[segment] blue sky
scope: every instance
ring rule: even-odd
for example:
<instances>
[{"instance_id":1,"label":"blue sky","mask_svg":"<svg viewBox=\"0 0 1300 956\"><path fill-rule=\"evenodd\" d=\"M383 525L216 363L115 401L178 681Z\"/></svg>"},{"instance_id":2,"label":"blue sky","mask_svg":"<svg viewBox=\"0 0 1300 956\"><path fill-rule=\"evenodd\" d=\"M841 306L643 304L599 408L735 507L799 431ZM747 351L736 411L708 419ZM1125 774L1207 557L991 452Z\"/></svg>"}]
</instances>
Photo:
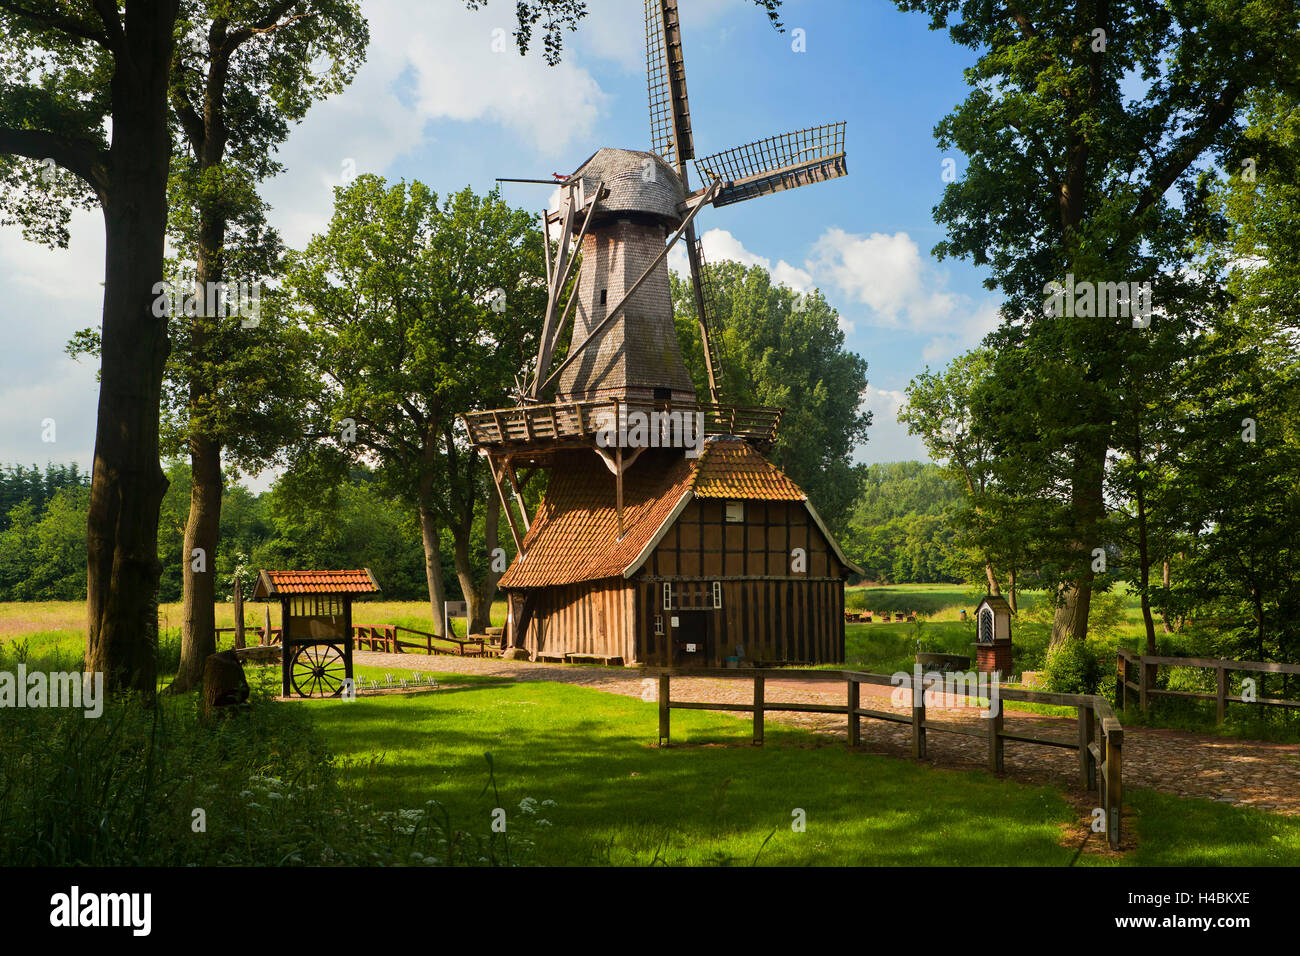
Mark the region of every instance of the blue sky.
<instances>
[{"instance_id":1,"label":"blue sky","mask_svg":"<svg viewBox=\"0 0 1300 956\"><path fill-rule=\"evenodd\" d=\"M932 128L967 93L962 74L975 55L928 30L925 16L901 13L886 0L786 0L782 35L749 0L680 0L685 60L697 151L700 156L788 130L846 119L848 177L703 213L696 222L710 259L732 258L769 267L775 278L800 289L817 285L842 315L848 347L868 359L870 386L864 400L876 415L870 441L857 452L863 462L925 457L924 450L894 419L906 383L927 364L935 369L978 341L995 323L998 298L981 287L981 274L965 262L936 262L929 252L942 235L930 214L942 191L942 161ZM642 0L589 0L590 13L577 34L567 35L563 64L548 68L536 53L521 59L513 46L513 2L494 0L472 13L456 0L363 0L373 36L368 61L348 91L315 107L280 153L286 172L264 188L276 224L290 245L300 246L329 220L332 187L352 171L425 182L441 194L466 186L486 192L496 176L542 177L571 171L599 146L649 147ZM0 362L0 461L91 461L97 393L94 366L63 355L63 345L77 329L98 324L103 264L102 220L97 212L76 216L70 250L54 252L24 241L14 228L0 229L0 296L5 347ZM506 200L537 211L550 198L546 187L507 185ZM42 442L46 418L55 421L55 442ZM792 50L795 29L803 30L804 52Z\"/></svg>"}]
</instances>

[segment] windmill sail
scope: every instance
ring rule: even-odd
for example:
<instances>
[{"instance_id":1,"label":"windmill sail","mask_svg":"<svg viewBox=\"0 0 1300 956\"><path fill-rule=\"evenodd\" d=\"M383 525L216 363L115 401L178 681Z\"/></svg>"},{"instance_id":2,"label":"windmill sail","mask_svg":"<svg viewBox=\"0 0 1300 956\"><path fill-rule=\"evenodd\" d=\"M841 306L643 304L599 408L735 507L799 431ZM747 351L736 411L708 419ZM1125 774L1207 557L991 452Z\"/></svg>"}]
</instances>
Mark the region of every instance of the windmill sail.
<instances>
[{"instance_id":1,"label":"windmill sail","mask_svg":"<svg viewBox=\"0 0 1300 956\"><path fill-rule=\"evenodd\" d=\"M696 166L704 183L720 178L725 184L713 204L721 206L846 175L847 169L844 147L845 123L841 122L779 135L696 160Z\"/></svg>"},{"instance_id":2,"label":"windmill sail","mask_svg":"<svg viewBox=\"0 0 1300 956\"><path fill-rule=\"evenodd\" d=\"M651 129L651 148L680 171L684 171L686 161L694 158L694 152L681 43L680 25L676 0L645 0L647 68Z\"/></svg>"},{"instance_id":3,"label":"windmill sail","mask_svg":"<svg viewBox=\"0 0 1300 956\"><path fill-rule=\"evenodd\" d=\"M702 239L696 238L695 243L695 256L694 265L696 269L692 277L698 284L697 303L701 305L700 323L703 331L703 342L710 374L711 400L718 401L717 393L719 386L717 380L722 378L722 369L717 344L715 316L717 305L716 292L704 253Z\"/></svg>"}]
</instances>

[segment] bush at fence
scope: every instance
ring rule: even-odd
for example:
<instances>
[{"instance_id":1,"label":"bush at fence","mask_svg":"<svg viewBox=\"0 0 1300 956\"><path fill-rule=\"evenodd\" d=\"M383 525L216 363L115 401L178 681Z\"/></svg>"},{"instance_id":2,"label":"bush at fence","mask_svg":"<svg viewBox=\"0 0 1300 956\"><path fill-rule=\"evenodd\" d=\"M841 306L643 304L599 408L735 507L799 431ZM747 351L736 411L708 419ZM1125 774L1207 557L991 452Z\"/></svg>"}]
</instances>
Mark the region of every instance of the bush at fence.
<instances>
[{"instance_id":1,"label":"bush at fence","mask_svg":"<svg viewBox=\"0 0 1300 956\"><path fill-rule=\"evenodd\" d=\"M1047 690L1058 693L1097 694L1101 683L1103 670L1098 651L1086 641L1066 640L1047 650L1044 669L1044 677Z\"/></svg>"}]
</instances>

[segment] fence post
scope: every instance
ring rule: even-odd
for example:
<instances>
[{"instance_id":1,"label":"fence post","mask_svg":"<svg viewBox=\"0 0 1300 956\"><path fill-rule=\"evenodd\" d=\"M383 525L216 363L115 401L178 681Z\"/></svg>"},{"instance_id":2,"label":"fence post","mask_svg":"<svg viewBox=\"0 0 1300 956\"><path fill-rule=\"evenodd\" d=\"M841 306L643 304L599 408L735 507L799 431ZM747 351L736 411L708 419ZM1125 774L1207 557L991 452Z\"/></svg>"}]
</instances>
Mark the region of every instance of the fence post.
<instances>
[{"instance_id":1,"label":"fence post","mask_svg":"<svg viewBox=\"0 0 1300 956\"><path fill-rule=\"evenodd\" d=\"M753 703L754 707L753 720L753 741L755 745L762 745L764 738L764 699L765 689L764 678L761 674L754 677L754 696Z\"/></svg>"},{"instance_id":2,"label":"fence post","mask_svg":"<svg viewBox=\"0 0 1300 956\"><path fill-rule=\"evenodd\" d=\"M849 677L847 684L848 722L848 746L858 746L860 742L860 723L861 719L857 712L859 707L859 696L860 686L858 682Z\"/></svg>"},{"instance_id":3,"label":"fence post","mask_svg":"<svg viewBox=\"0 0 1300 956\"><path fill-rule=\"evenodd\" d=\"M670 677L665 674L659 676L659 747L669 747L670 727Z\"/></svg>"},{"instance_id":4,"label":"fence post","mask_svg":"<svg viewBox=\"0 0 1300 956\"><path fill-rule=\"evenodd\" d=\"M1001 734L1004 724L1004 715L1000 699L990 698L988 713L986 717L988 725L988 770L993 773L1001 773L1004 768L1004 743Z\"/></svg>"},{"instance_id":5,"label":"fence post","mask_svg":"<svg viewBox=\"0 0 1300 956\"><path fill-rule=\"evenodd\" d=\"M1122 751L1123 733L1122 728L1106 732L1106 784L1107 796L1106 816L1109 842L1112 849L1118 849L1121 835L1122 799Z\"/></svg>"},{"instance_id":6,"label":"fence post","mask_svg":"<svg viewBox=\"0 0 1300 956\"><path fill-rule=\"evenodd\" d=\"M1117 676L1116 698L1117 706L1122 710L1126 709L1127 677L1127 658L1122 652L1117 652Z\"/></svg>"},{"instance_id":7,"label":"fence post","mask_svg":"<svg viewBox=\"0 0 1300 956\"><path fill-rule=\"evenodd\" d=\"M1091 791L1096 789L1096 769L1095 760L1091 752L1090 748L1095 731L1095 715L1091 705L1080 705L1077 707L1078 721L1079 765L1082 784L1085 790Z\"/></svg>"},{"instance_id":8,"label":"fence post","mask_svg":"<svg viewBox=\"0 0 1300 956\"><path fill-rule=\"evenodd\" d=\"M1148 690L1148 665L1145 656L1139 656L1139 676L1140 690L1139 694L1140 700L1140 709L1145 714L1148 710L1149 699Z\"/></svg>"},{"instance_id":9,"label":"fence post","mask_svg":"<svg viewBox=\"0 0 1300 956\"><path fill-rule=\"evenodd\" d=\"M1227 701L1227 668L1221 665L1216 668L1216 724L1221 725L1225 722Z\"/></svg>"},{"instance_id":10,"label":"fence post","mask_svg":"<svg viewBox=\"0 0 1300 956\"><path fill-rule=\"evenodd\" d=\"M923 759L926 753L924 683L923 677L916 677L915 672L911 678L912 704L913 752L914 759Z\"/></svg>"}]
</instances>

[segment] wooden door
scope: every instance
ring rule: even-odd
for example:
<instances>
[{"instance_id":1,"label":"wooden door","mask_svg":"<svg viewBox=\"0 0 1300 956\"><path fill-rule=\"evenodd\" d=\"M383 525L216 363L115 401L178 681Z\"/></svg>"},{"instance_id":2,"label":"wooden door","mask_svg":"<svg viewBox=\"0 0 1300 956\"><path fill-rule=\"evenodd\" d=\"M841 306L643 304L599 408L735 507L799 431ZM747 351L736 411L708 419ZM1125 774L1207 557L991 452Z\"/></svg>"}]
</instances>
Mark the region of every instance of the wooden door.
<instances>
[{"instance_id":1,"label":"wooden door","mask_svg":"<svg viewBox=\"0 0 1300 956\"><path fill-rule=\"evenodd\" d=\"M672 629L673 649L673 666L699 667L712 666L714 662L711 645L711 636L709 624L710 612L697 610L693 611L678 611L670 612L678 621Z\"/></svg>"}]
</instances>

